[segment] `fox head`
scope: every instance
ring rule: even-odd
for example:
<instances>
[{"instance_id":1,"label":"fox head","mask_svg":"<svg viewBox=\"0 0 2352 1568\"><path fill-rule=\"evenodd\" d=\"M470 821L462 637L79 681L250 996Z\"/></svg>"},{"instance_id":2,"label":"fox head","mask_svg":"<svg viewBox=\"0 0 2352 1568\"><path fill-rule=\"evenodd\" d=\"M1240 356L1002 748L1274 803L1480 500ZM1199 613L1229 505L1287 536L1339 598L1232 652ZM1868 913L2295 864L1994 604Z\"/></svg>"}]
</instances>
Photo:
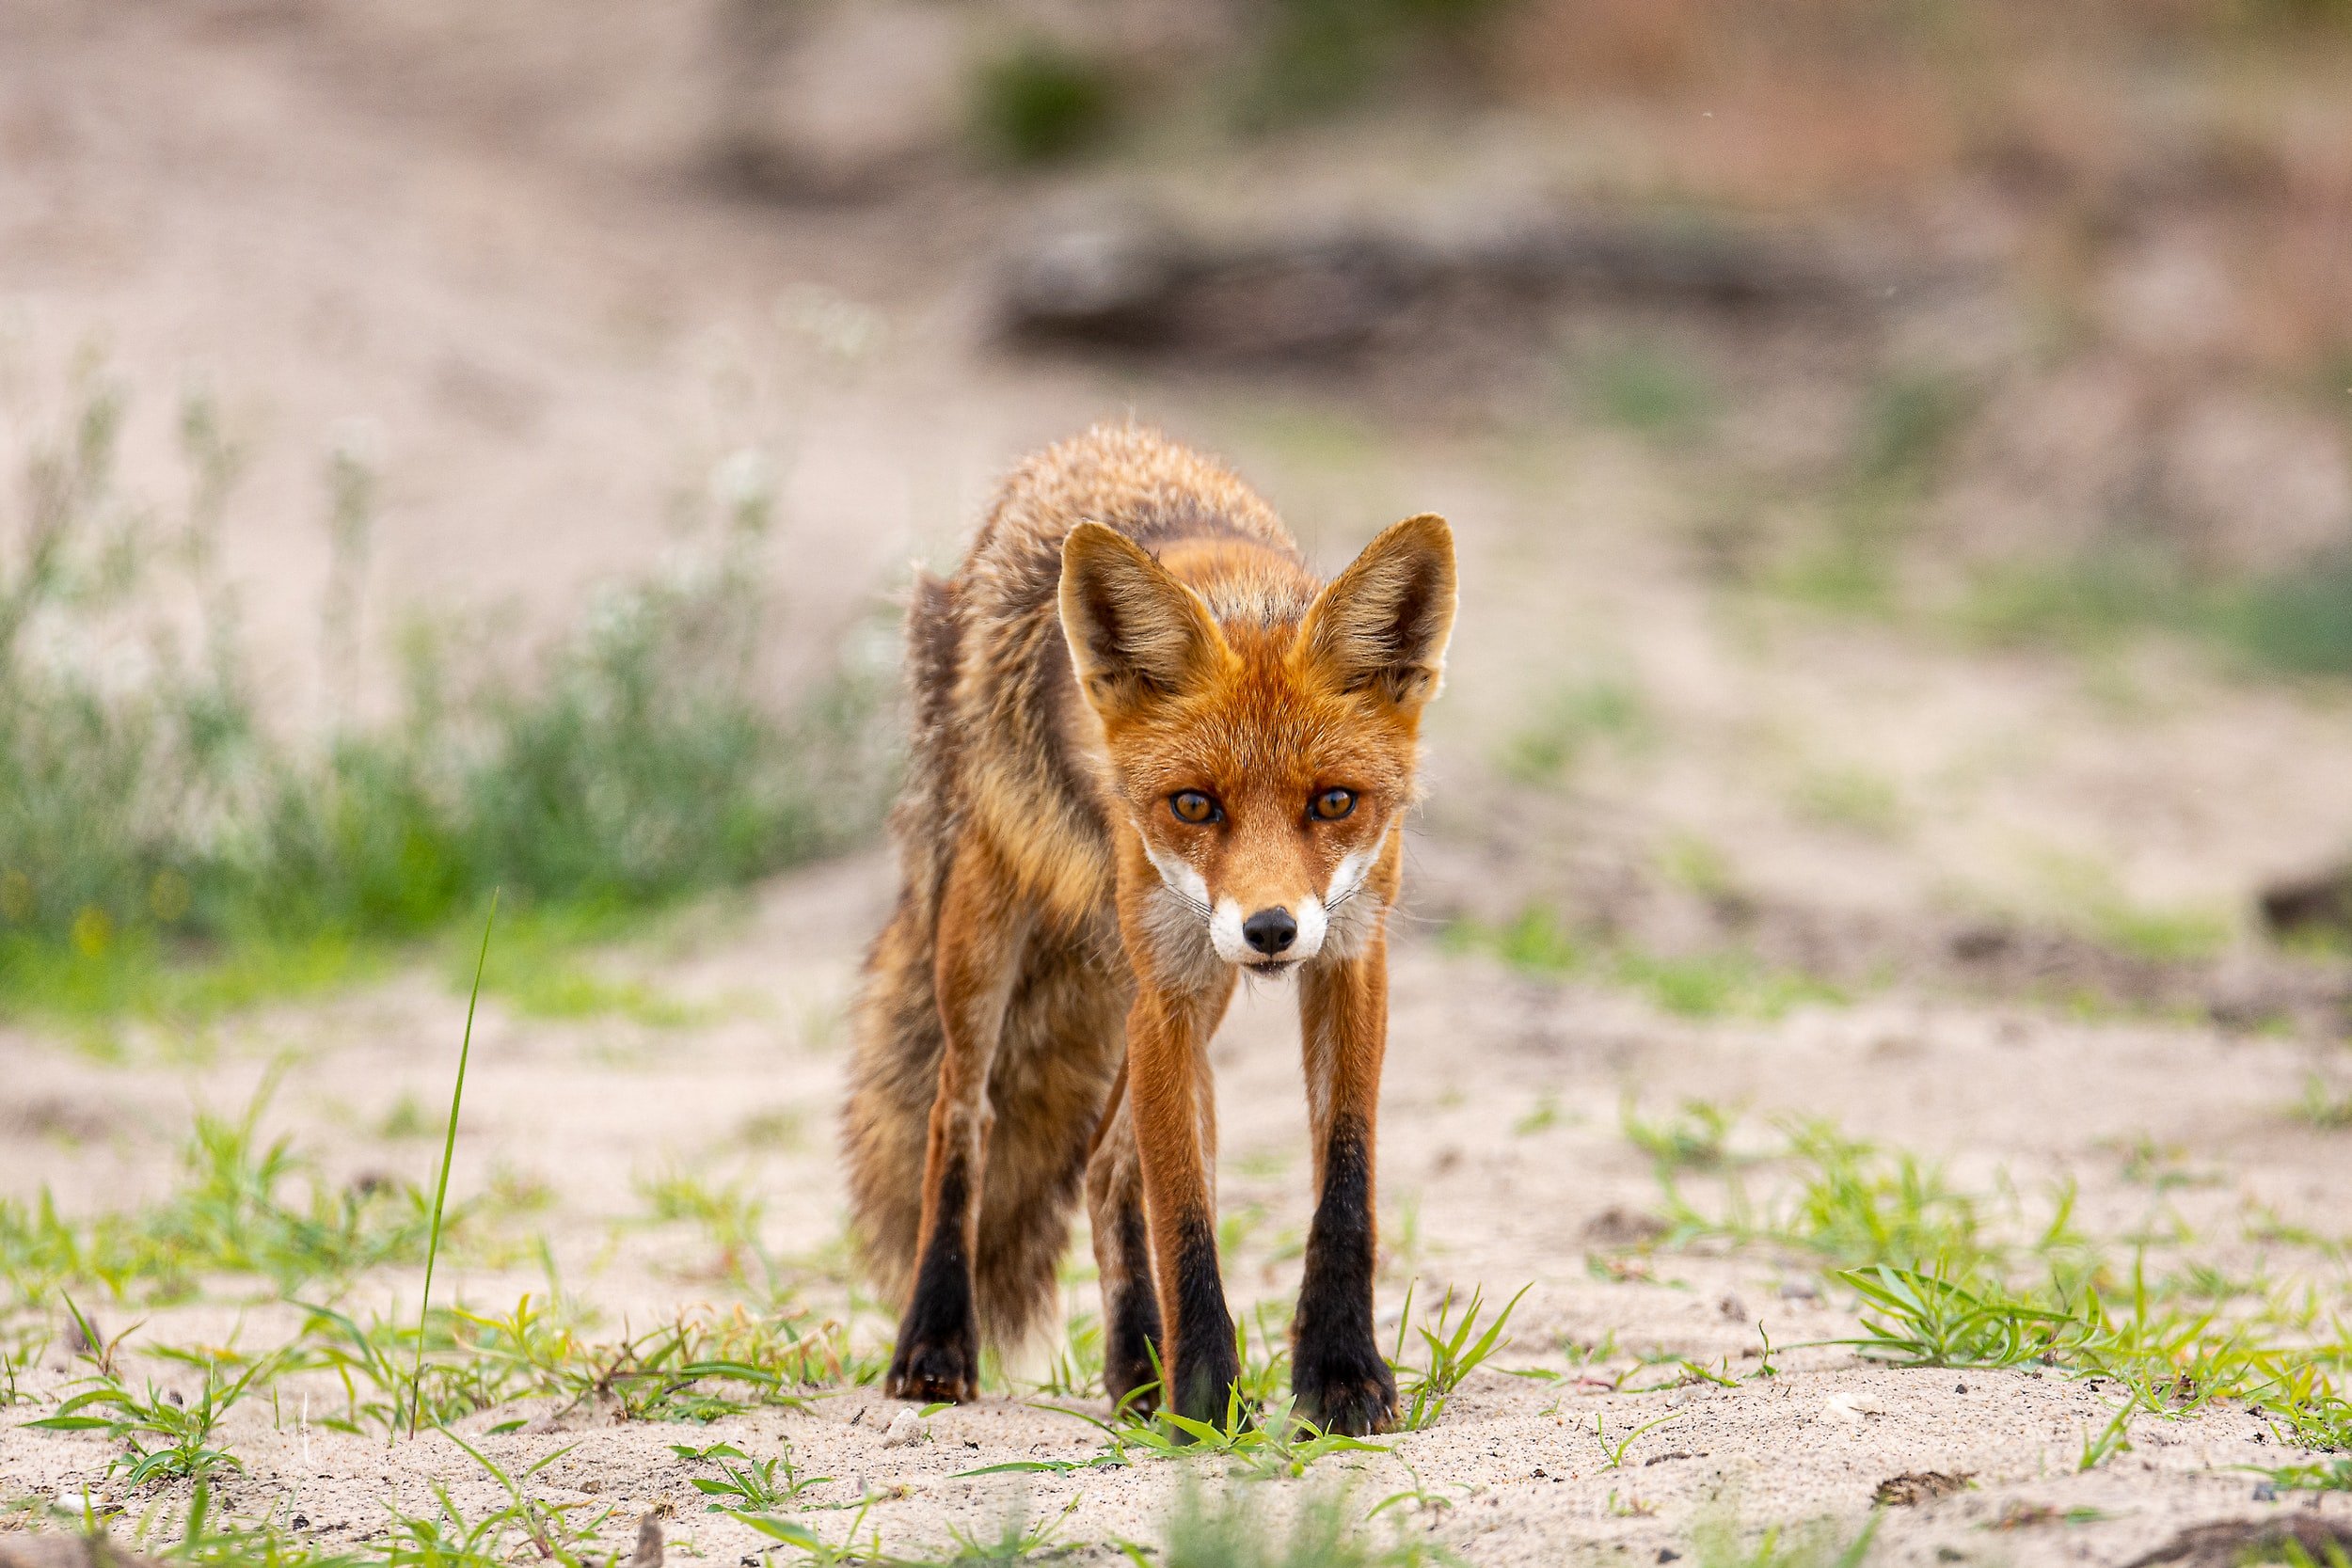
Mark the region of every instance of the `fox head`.
<instances>
[{"instance_id":1,"label":"fox head","mask_svg":"<svg viewBox=\"0 0 2352 1568\"><path fill-rule=\"evenodd\" d=\"M1173 545L1161 560L1101 523L1081 523L1064 541L1059 612L1080 687L1102 723L1118 800L1166 889L1201 924L1219 960L1275 973L1316 957L1342 927L1361 928L1340 913L1364 888L1414 790L1420 715L1438 689L1457 597L1453 536L1442 518L1422 515L1388 528L1323 589L1281 556L1223 540Z\"/></svg>"}]
</instances>

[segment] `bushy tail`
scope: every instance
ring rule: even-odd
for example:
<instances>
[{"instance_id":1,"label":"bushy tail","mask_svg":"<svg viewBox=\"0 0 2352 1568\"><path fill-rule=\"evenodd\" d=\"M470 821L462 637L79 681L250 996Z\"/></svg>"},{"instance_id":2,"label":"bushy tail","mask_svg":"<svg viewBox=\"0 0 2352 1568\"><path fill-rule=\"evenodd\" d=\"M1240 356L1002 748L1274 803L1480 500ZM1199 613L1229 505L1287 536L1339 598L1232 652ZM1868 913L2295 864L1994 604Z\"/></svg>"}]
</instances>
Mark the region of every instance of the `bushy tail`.
<instances>
[{"instance_id":1,"label":"bushy tail","mask_svg":"<svg viewBox=\"0 0 2352 1568\"><path fill-rule=\"evenodd\" d=\"M944 1046L934 985L938 907L954 839L954 757L950 727L961 630L954 584L921 573L916 579L906 623L910 736L907 777L890 824L900 858L901 888L894 914L870 949L851 1017L853 1057L842 1119L855 1240L868 1275L888 1301L902 1304L913 1281L928 1127Z\"/></svg>"}]
</instances>

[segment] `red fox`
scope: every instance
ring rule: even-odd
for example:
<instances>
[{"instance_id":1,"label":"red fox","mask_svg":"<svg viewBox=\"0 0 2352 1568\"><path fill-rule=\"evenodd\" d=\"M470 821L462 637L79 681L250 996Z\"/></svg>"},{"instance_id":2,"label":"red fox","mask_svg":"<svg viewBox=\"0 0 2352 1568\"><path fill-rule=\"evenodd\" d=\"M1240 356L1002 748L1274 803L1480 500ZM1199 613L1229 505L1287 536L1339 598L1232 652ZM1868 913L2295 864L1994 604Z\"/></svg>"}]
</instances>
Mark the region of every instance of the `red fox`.
<instances>
[{"instance_id":1,"label":"red fox","mask_svg":"<svg viewBox=\"0 0 2352 1568\"><path fill-rule=\"evenodd\" d=\"M1393 1419L1396 1389L1373 1336L1375 1126L1387 1029L1386 919L1400 889L1402 816L1415 797L1421 714L1438 689L1457 597L1452 533L1435 515L1395 523L1326 587L1265 502L1222 467L1142 428L1103 426L1031 457L1011 475L958 574L920 582L907 628L914 721L909 778L893 819L904 877L895 913L872 947L854 1015L855 1049L843 1125L855 1227L870 1274L904 1307L885 1390L921 1401L976 1399L982 1344L1017 1344L1051 1303L1075 1198L1084 1185L1103 1293L1106 1394L1219 1419L1240 1368L1215 1240L1216 1117L1207 1049L1242 973L1297 979L1315 1201L1293 1338L1295 1410L1328 1431L1361 1434Z\"/></svg>"}]
</instances>

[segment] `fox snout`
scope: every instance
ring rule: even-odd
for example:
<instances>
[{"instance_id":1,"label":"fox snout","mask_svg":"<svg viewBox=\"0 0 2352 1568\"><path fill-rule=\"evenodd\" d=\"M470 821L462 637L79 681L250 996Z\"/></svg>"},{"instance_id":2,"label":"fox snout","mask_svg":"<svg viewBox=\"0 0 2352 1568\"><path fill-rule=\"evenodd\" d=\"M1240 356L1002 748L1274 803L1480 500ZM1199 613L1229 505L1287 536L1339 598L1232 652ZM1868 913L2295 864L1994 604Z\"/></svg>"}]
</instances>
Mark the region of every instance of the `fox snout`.
<instances>
[{"instance_id":1,"label":"fox snout","mask_svg":"<svg viewBox=\"0 0 2352 1568\"><path fill-rule=\"evenodd\" d=\"M1261 902L1249 909L1243 900L1228 897L1217 900L1209 925L1212 945L1222 961L1255 968L1282 968L1312 958L1320 952L1328 925L1322 899L1310 895L1282 902Z\"/></svg>"}]
</instances>

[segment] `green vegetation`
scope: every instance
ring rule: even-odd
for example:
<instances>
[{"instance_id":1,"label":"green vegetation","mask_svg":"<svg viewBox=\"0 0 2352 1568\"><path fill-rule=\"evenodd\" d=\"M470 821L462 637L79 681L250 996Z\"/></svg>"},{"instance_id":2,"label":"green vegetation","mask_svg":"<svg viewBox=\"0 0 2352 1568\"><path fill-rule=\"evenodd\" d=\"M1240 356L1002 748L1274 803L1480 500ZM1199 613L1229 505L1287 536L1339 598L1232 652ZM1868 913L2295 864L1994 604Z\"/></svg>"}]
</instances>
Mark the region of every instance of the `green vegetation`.
<instances>
[{"instance_id":1,"label":"green vegetation","mask_svg":"<svg viewBox=\"0 0 2352 1568\"><path fill-rule=\"evenodd\" d=\"M2045 643L2095 650L2152 632L2201 639L2249 673L2295 676L2352 675L2352 552L2324 555L2293 571L2215 579L2167 553L2107 546L2069 561L2006 567L1981 573L1954 612L1962 629L1994 644Z\"/></svg>"},{"instance_id":2,"label":"green vegetation","mask_svg":"<svg viewBox=\"0 0 2352 1568\"><path fill-rule=\"evenodd\" d=\"M1482 1329L1483 1290L1474 1290L1454 1320L1455 1293L1450 1287L1439 1301L1433 1320L1415 1325L1422 1341L1422 1360L1409 1366L1404 1359L1404 1338L1412 1315L1410 1288L1399 1320L1397 1347L1391 1359L1398 1374L1398 1393L1403 1405L1398 1423L1400 1430L1416 1431L1436 1424L1449 1398L1464 1381L1510 1342L1503 1337L1511 1315L1531 1286L1523 1286Z\"/></svg>"},{"instance_id":3,"label":"green vegetation","mask_svg":"<svg viewBox=\"0 0 2352 1568\"><path fill-rule=\"evenodd\" d=\"M37 1430L101 1432L125 1448L110 1461L109 1473L119 1473L133 1487L167 1478L203 1481L222 1472L243 1468L242 1460L213 1443L218 1420L277 1370L276 1360L263 1357L227 1382L216 1360L197 1357L204 1378L194 1400L162 1392L151 1382L142 1393L133 1393L113 1368L112 1344L102 1344L88 1318L69 1307L81 1343L87 1347L79 1358L94 1370L83 1388L61 1401L53 1416L24 1424Z\"/></svg>"},{"instance_id":4,"label":"green vegetation","mask_svg":"<svg viewBox=\"0 0 2352 1568\"><path fill-rule=\"evenodd\" d=\"M63 1217L46 1188L30 1202L0 1197L0 1277L25 1301L43 1301L65 1290L96 1285L116 1300L168 1301L193 1295L209 1275L240 1275L265 1278L282 1297L318 1282L341 1283L376 1265L417 1262L425 1252L432 1216L423 1193L406 1181L380 1178L339 1188L323 1181L286 1137L264 1144L258 1128L272 1093L268 1085L234 1120L201 1112L183 1156L183 1181L160 1202L142 1209L79 1219ZM469 1212L462 1206L452 1218L462 1234ZM298 1199L289 1190L306 1179L308 1193Z\"/></svg>"},{"instance_id":5,"label":"green vegetation","mask_svg":"<svg viewBox=\"0 0 2352 1568\"><path fill-rule=\"evenodd\" d=\"M2233 927L2230 916L2220 910L2157 906L2134 900L2106 863L2084 857L2047 852L2039 858L2038 873L2058 905L2058 917L2090 939L2121 954L2156 963L2188 962L2213 958L2228 945Z\"/></svg>"},{"instance_id":6,"label":"green vegetation","mask_svg":"<svg viewBox=\"0 0 2352 1568\"><path fill-rule=\"evenodd\" d=\"M1584 369L1591 397L1607 419L1638 432L1658 436L1686 436L1701 428L1717 411L1718 397L1695 366L1662 344L1626 344L1597 356Z\"/></svg>"},{"instance_id":7,"label":"green vegetation","mask_svg":"<svg viewBox=\"0 0 2352 1568\"><path fill-rule=\"evenodd\" d=\"M1168 1522L1164 1550L1149 1557L1141 1547L1127 1547L1127 1556L1138 1565L1155 1561L1165 1568L1409 1568L1454 1560L1440 1548L1399 1531L1387 1543L1378 1542L1354 1516L1344 1491L1327 1491L1299 1498L1284 1529L1269 1514L1263 1493L1248 1487L1234 1487L1214 1498L1196 1483L1186 1485Z\"/></svg>"},{"instance_id":8,"label":"green vegetation","mask_svg":"<svg viewBox=\"0 0 2352 1568\"><path fill-rule=\"evenodd\" d=\"M2025 1256L2054 1262L2074 1259L2078 1279L2089 1244L2073 1227L2071 1193L2056 1193L2041 1224L2028 1225L2013 1194L1994 1213L1981 1198L1952 1186L1940 1167L1906 1152L1889 1152L1844 1135L1826 1122L1788 1119L1777 1127L1784 1141L1773 1160L1795 1179L1773 1202L1757 1203L1739 1168L1721 1169L1722 1212L1708 1214L1683 1198L1674 1165L1661 1160L1658 1175L1666 1200L1670 1244L1702 1240L1768 1245L1814 1258L1829 1268L1857 1268L1886 1264L1904 1269L1967 1273L1982 1268L2001 1268ZM1711 1136L1727 1142L1738 1117L1710 1107L1708 1113L1685 1112Z\"/></svg>"},{"instance_id":9,"label":"green vegetation","mask_svg":"<svg viewBox=\"0 0 2352 1568\"><path fill-rule=\"evenodd\" d=\"M1899 836L1908 818L1899 788L1894 780L1876 770L1858 767L1825 767L1809 769L1799 778L1790 800L1799 816L1821 826L1842 829L1866 837L1888 840Z\"/></svg>"},{"instance_id":10,"label":"green vegetation","mask_svg":"<svg viewBox=\"0 0 2352 1568\"><path fill-rule=\"evenodd\" d=\"M1549 910L1532 905L1508 925L1493 926L1470 920L1455 921L1444 935L1453 949L1491 953L1514 968L1547 978L1579 978L1638 991L1662 1011L1692 1019L1734 1018L1770 1022L1804 1005L1841 1006L1849 999L1843 990L1814 977L1771 968L1751 954L1735 949L1684 956L1658 955L1627 948L1587 948Z\"/></svg>"},{"instance_id":11,"label":"green vegetation","mask_svg":"<svg viewBox=\"0 0 2352 1568\"><path fill-rule=\"evenodd\" d=\"M1773 1162L1788 1180L1772 1202L1754 1202L1738 1170L1719 1174L1720 1209L1703 1209L1687 1198L1675 1163L1661 1159L1658 1171L1669 1224L1660 1244L1762 1247L1814 1263L1855 1297L1861 1333L1840 1342L1867 1359L1915 1367L2043 1367L2116 1383L2127 1400L2103 1432L2084 1435L2086 1467L2122 1450L2137 1417L2180 1418L2219 1398L2261 1402L2286 1440L2327 1449L2352 1448L2352 1409L2329 1373L2343 1362L2326 1297L2296 1288L2233 1283L2189 1262L2172 1276L2151 1276L2144 1245L2124 1272L2074 1226L2072 1189L2054 1191L2038 1220L2012 1190L1988 1197L1955 1188L1937 1165L1846 1137L1822 1123L1783 1121L1784 1147ZM2279 1237L2289 1244L2318 1244L2315 1238Z\"/></svg>"},{"instance_id":12,"label":"green vegetation","mask_svg":"<svg viewBox=\"0 0 2352 1568\"><path fill-rule=\"evenodd\" d=\"M431 1213L423 1279L420 1293L420 1318L410 1381L410 1437L416 1436L417 1416L416 1391L421 1385L426 1324L429 1320L433 1277L442 1241L448 1190L476 1012L496 917L498 896L494 891L485 922L467 1013L444 1138L444 1145Z\"/></svg>"},{"instance_id":13,"label":"green vegetation","mask_svg":"<svg viewBox=\"0 0 2352 1568\"><path fill-rule=\"evenodd\" d=\"M1883 1514L1874 1512L1857 1531L1852 1533L1834 1520L1822 1520L1790 1530L1777 1525L1767 1528L1752 1541L1745 1538L1733 1510L1720 1499L1694 1525L1691 1535L1692 1568L1858 1568L1867 1560Z\"/></svg>"},{"instance_id":14,"label":"green vegetation","mask_svg":"<svg viewBox=\"0 0 2352 1568\"><path fill-rule=\"evenodd\" d=\"M1356 108L1385 87L1401 87L1450 55L1459 61L1472 45L1482 25L1507 7L1511 0L1276 0L1261 9L1258 56L1239 106L1246 120L1260 125L1288 123Z\"/></svg>"},{"instance_id":15,"label":"green vegetation","mask_svg":"<svg viewBox=\"0 0 2352 1568\"><path fill-rule=\"evenodd\" d=\"M746 880L843 844L872 827L889 764L877 721L881 684L870 672L828 677L788 715L770 712L754 679L764 607L756 566L773 499L755 463L728 464L713 488L699 559L667 576L609 590L579 630L557 643L528 675L457 679L445 633L408 636L397 710L380 725L344 721L324 748L307 748L268 723L237 639L235 604L213 562L243 460L204 404L191 404L181 423L192 499L170 530L118 488L115 474L125 404L112 388L89 387L71 428L33 457L22 546L0 556L0 1009L57 1015L207 1014L265 995L332 984L366 971L388 949L478 918L494 887L549 925L600 921L608 932L631 913ZM374 484L360 460L343 451L329 466L336 574L324 640L335 666L356 658L353 606ZM150 610L175 591L194 600L203 624L193 642ZM613 998L572 996L542 1006L607 1005Z\"/></svg>"},{"instance_id":16,"label":"green vegetation","mask_svg":"<svg viewBox=\"0 0 2352 1568\"><path fill-rule=\"evenodd\" d=\"M1675 1115L1649 1122L1640 1117L1632 1096L1629 1093L1620 1106L1620 1126L1627 1139L1650 1156L1661 1172L1682 1169L1711 1170L1721 1168L1734 1159L1729 1148L1729 1138L1740 1118L1740 1113L1703 1100L1686 1098Z\"/></svg>"},{"instance_id":17,"label":"green vegetation","mask_svg":"<svg viewBox=\"0 0 2352 1568\"><path fill-rule=\"evenodd\" d=\"M1626 755L1639 751L1654 740L1655 724L1639 689L1622 680L1603 678L1560 686L1536 703L1534 716L1505 740L1497 761L1505 775L1518 782L1534 784L1555 784L1571 775L1583 757L1605 747Z\"/></svg>"},{"instance_id":18,"label":"green vegetation","mask_svg":"<svg viewBox=\"0 0 2352 1568\"><path fill-rule=\"evenodd\" d=\"M976 132L989 153L1013 164L1040 164L1066 158L1100 146L1112 128L1118 104L1117 87L1101 64L1052 40L1038 37L989 60L977 73L973 91Z\"/></svg>"},{"instance_id":19,"label":"green vegetation","mask_svg":"<svg viewBox=\"0 0 2352 1568\"><path fill-rule=\"evenodd\" d=\"M1895 601L1900 552L1915 531L1917 511L1966 423L1974 402L1964 388L1950 378L1929 371L1896 374L1883 379L1864 397L1844 474L1829 488L1820 532L1782 573L1782 588L1797 596L1839 611L1874 614L1886 612Z\"/></svg>"},{"instance_id":20,"label":"green vegetation","mask_svg":"<svg viewBox=\"0 0 2352 1568\"><path fill-rule=\"evenodd\" d=\"M770 1512L793 1504L808 1490L831 1483L833 1477L801 1477L792 1464L790 1440L783 1438L779 1454L770 1460L754 1462L747 1453L728 1442L701 1447L674 1443L671 1450L683 1459L715 1465L722 1473L719 1478L692 1477L691 1486L707 1497L732 1500L706 1504L708 1512L727 1512L735 1508Z\"/></svg>"},{"instance_id":21,"label":"green vegetation","mask_svg":"<svg viewBox=\"0 0 2352 1568\"><path fill-rule=\"evenodd\" d=\"M2314 1127L2326 1131L2338 1131L2352 1126L2352 1094L2331 1092L2325 1079L2314 1073L2307 1076L2302 1096L2295 1107L2296 1114Z\"/></svg>"}]
</instances>

